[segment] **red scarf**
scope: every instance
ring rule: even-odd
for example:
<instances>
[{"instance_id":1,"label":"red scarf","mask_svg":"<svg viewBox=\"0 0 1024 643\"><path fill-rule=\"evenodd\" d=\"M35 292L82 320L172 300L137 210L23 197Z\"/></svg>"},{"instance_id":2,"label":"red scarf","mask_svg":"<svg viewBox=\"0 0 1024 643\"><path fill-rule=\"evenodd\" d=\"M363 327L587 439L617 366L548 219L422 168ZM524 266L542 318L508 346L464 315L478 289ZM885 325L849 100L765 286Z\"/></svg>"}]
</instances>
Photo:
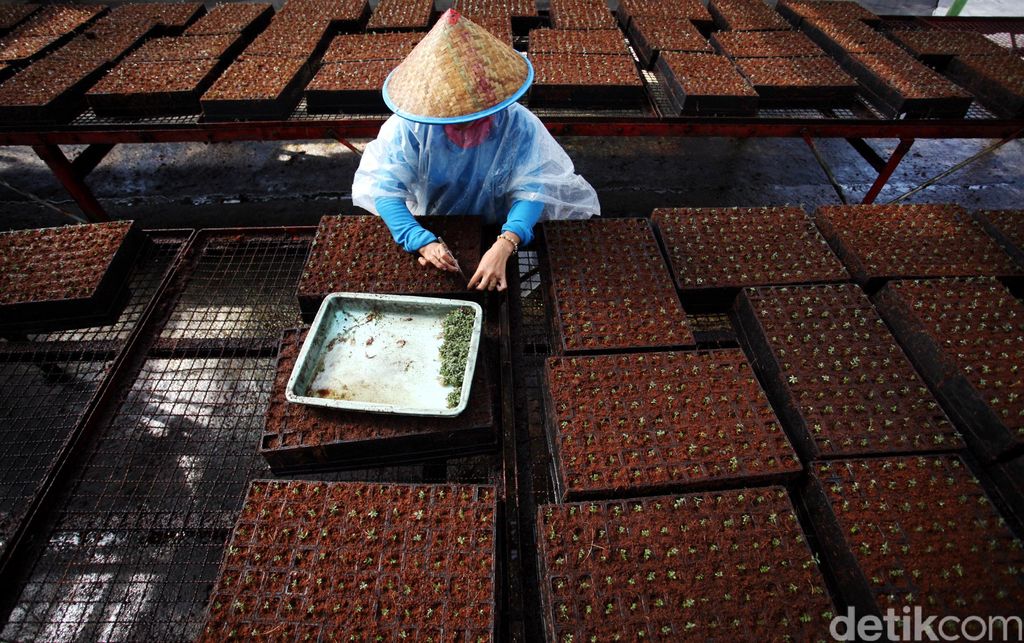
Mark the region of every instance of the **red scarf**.
<instances>
[{"instance_id":1,"label":"red scarf","mask_svg":"<svg viewBox=\"0 0 1024 643\"><path fill-rule=\"evenodd\" d=\"M449 140L462 149L467 149L480 145L487 137L491 129L493 118L490 116L473 121L467 125L459 124L448 124L444 126L445 133Z\"/></svg>"}]
</instances>

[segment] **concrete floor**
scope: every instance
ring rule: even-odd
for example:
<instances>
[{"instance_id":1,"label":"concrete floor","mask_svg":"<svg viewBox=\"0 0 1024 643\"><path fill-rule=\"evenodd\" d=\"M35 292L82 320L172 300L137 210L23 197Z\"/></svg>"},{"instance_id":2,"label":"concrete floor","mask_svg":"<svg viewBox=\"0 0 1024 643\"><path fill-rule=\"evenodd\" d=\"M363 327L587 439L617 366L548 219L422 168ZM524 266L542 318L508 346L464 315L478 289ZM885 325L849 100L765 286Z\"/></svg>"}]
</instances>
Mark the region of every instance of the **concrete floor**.
<instances>
[{"instance_id":1,"label":"concrete floor","mask_svg":"<svg viewBox=\"0 0 1024 643\"><path fill-rule=\"evenodd\" d=\"M237 143L225 144L122 145L117 148L96 168L88 181L103 206L116 218L134 218L149 228L314 224L321 215L354 211L349 196L358 157L340 145L327 143ZM818 205L838 202L838 197L803 141L784 139L748 139L568 138L561 141L582 175L596 187L605 213L641 215L658 206L747 206L802 203L809 211ZM953 202L972 208L1013 208L1024 204L1021 170L1024 165L1024 143L1015 142L909 199L913 202ZM892 199L992 143L988 140L918 141L878 199ZM29 147L0 148L0 179L69 211L78 211L60 185ZM844 140L821 140L817 145L852 203L859 201L874 180L874 172ZM0 187L0 229L59 224L63 217ZM872 141L879 153L890 154L896 141Z\"/></svg>"},{"instance_id":2,"label":"concrete floor","mask_svg":"<svg viewBox=\"0 0 1024 643\"><path fill-rule=\"evenodd\" d=\"M87 180L105 209L117 218L134 218L147 227L177 227L315 224L321 215L354 211L350 199L351 180L359 159L337 143L266 143L123 145L114 149ZM568 138L561 141L581 173L596 187L606 214L645 214L660 206L803 204L808 209L839 200L808 148L798 139L660 139ZM915 202L953 202L973 208L1010 208L1024 205L1024 142L1017 141L911 198ZM984 140L918 141L878 200L892 199L992 143ZM78 212L74 203L30 148L0 147L0 180L67 210ZM852 203L859 201L876 177L871 167L843 140L821 140L818 146ZM0 229L58 224L64 218L0 185ZM878 13L931 14L938 0L860 0ZM896 140L871 141L883 157L893 150ZM78 151L72 147L65 150L71 156Z\"/></svg>"}]
</instances>

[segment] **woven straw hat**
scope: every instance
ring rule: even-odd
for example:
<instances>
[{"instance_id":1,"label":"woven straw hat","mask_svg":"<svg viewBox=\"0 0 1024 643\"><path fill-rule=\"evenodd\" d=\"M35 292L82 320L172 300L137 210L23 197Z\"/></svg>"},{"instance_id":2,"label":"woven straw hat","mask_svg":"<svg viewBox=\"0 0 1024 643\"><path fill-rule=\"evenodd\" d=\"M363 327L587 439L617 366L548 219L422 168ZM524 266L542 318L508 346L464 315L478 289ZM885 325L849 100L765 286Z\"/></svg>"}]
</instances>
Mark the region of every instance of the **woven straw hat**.
<instances>
[{"instance_id":1,"label":"woven straw hat","mask_svg":"<svg viewBox=\"0 0 1024 643\"><path fill-rule=\"evenodd\" d=\"M453 10L448 10L431 30L384 82L383 94L386 105L401 117L422 123L443 124L471 121L500 111L521 97L533 81L533 69L526 58L482 28Z\"/></svg>"}]
</instances>

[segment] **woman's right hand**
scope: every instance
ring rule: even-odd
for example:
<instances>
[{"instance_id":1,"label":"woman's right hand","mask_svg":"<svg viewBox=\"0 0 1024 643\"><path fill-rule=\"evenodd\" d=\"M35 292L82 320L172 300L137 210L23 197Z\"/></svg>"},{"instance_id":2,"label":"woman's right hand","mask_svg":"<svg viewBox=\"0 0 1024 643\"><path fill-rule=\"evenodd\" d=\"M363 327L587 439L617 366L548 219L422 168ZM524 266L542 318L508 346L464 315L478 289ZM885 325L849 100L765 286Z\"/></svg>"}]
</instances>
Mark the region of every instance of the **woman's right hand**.
<instances>
[{"instance_id":1,"label":"woman's right hand","mask_svg":"<svg viewBox=\"0 0 1024 643\"><path fill-rule=\"evenodd\" d=\"M421 266L425 266L432 265L441 271L457 272L458 269L454 259L446 250L444 245L439 242L435 241L425 245L418 250L419 256L418 261Z\"/></svg>"}]
</instances>

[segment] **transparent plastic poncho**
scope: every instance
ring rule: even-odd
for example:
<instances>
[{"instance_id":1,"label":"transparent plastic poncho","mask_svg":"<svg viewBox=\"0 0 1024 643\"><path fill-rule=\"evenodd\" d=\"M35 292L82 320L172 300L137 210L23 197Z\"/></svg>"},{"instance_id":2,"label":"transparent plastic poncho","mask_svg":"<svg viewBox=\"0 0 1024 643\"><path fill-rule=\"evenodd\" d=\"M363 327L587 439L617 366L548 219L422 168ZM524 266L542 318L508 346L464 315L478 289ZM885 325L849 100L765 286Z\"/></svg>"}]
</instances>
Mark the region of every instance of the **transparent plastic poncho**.
<instances>
[{"instance_id":1,"label":"transparent plastic poncho","mask_svg":"<svg viewBox=\"0 0 1024 643\"><path fill-rule=\"evenodd\" d=\"M376 214L375 200L384 197L403 197L413 215L481 215L487 223L502 223L515 200L539 201L545 204L541 220L585 218L601 213L594 187L575 172L572 161L535 115L518 103L494 115L491 130L485 141L465 150L448 139L443 126L417 123L393 115L383 125L377 138L366 147L354 179L352 191L354 204Z\"/></svg>"}]
</instances>

